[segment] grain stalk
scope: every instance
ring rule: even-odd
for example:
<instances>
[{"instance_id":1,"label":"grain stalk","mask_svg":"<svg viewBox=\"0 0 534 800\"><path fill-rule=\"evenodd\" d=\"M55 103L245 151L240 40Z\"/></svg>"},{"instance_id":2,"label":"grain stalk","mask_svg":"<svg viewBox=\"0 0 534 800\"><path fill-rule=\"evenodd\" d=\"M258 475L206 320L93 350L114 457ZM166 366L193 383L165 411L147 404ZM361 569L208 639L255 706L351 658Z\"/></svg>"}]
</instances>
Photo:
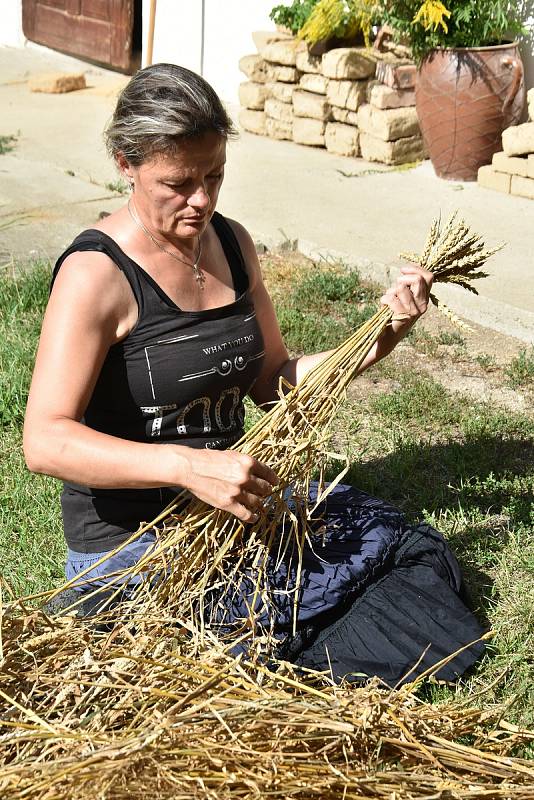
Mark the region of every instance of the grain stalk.
<instances>
[{"instance_id":1,"label":"grain stalk","mask_svg":"<svg viewBox=\"0 0 534 800\"><path fill-rule=\"evenodd\" d=\"M330 429L348 388L374 344L392 321L392 311L385 305L306 376L297 387L280 385L279 399L234 447L271 466L279 475L279 485L269 499L256 523L247 526L232 515L193 498L183 506L187 496L184 492L158 517L159 534L155 546L144 555L130 574L140 581L133 603L126 604L124 612L129 617L143 616L147 608L191 619L202 640L208 633L224 642L238 641L262 658L279 644L273 632L276 614L290 610L296 631L303 550L308 546L320 553L320 537L314 531L320 527L320 504L345 473L342 469L337 479L321 491L314 508L307 502L311 475L322 476L331 456L328 448ZM471 281L487 276L481 265L500 248L490 249L454 214L443 227L439 219L434 221L421 255L400 254L433 273L435 282L457 283L476 293ZM229 614L229 603L246 597L247 614ZM287 577L285 585L272 588L269 577L284 567ZM462 324L432 293L431 300L450 318ZM119 573L113 577L117 600L124 576ZM131 537L130 541L154 525L154 520Z\"/></svg>"}]
</instances>

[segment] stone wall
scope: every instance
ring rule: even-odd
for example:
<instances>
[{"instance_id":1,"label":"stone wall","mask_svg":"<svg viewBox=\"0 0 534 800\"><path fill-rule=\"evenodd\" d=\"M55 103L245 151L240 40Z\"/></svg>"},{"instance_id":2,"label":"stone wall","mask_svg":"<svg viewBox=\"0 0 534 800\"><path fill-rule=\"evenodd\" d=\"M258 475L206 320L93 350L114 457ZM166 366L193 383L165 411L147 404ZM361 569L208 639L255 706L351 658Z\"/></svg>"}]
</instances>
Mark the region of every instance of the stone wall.
<instances>
[{"instance_id":1,"label":"stone wall","mask_svg":"<svg viewBox=\"0 0 534 800\"><path fill-rule=\"evenodd\" d=\"M534 88L529 91L527 96L528 102L529 122L506 129L502 135L503 151L494 154L492 164L480 168L478 174L478 184L484 187L518 196L534 199Z\"/></svg>"},{"instance_id":2,"label":"stone wall","mask_svg":"<svg viewBox=\"0 0 534 800\"><path fill-rule=\"evenodd\" d=\"M332 50L321 56L310 55L305 44L297 41L286 34L258 32L252 36L259 52L242 58L238 64L248 80L240 85L239 96L241 105L240 122L244 129L255 134L294 141L299 144L324 148L335 154L352 157L361 155L364 159L393 165L416 161L426 157L415 108L415 66L411 62L392 53L363 48L342 48Z\"/></svg>"}]
</instances>

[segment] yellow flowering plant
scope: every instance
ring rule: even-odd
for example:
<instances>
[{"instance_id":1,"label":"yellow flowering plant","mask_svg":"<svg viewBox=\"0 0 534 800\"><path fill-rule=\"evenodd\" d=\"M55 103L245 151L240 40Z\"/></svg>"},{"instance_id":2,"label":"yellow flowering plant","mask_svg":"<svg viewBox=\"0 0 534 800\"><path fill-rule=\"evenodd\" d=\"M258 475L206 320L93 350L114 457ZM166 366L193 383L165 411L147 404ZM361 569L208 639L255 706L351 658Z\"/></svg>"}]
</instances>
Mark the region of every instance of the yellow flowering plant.
<instances>
[{"instance_id":1,"label":"yellow flowering plant","mask_svg":"<svg viewBox=\"0 0 534 800\"><path fill-rule=\"evenodd\" d=\"M371 29L377 7L376 0L319 0L298 32L297 36L312 45L332 37L345 38L351 38L360 35L368 47L370 43Z\"/></svg>"},{"instance_id":2,"label":"yellow flowering plant","mask_svg":"<svg viewBox=\"0 0 534 800\"><path fill-rule=\"evenodd\" d=\"M528 19L528 7L531 0L521 0L514 2L506 0L427 0L377 0L377 16L410 44L415 59L420 62L433 50L439 48L473 47L498 44L526 31L523 23Z\"/></svg>"},{"instance_id":3,"label":"yellow flowering plant","mask_svg":"<svg viewBox=\"0 0 534 800\"><path fill-rule=\"evenodd\" d=\"M271 18L279 24L287 25L292 32L312 45L319 41L334 37L343 38L360 34L367 45L370 41L372 27L387 24L394 30L399 38L410 44L415 60L420 62L434 49L442 48L473 47L498 44L526 32L525 23L532 14L532 0L415 0L293 0L291 5L276 6L271 13Z\"/></svg>"},{"instance_id":4,"label":"yellow flowering plant","mask_svg":"<svg viewBox=\"0 0 534 800\"><path fill-rule=\"evenodd\" d=\"M413 24L421 23L426 30L432 29L436 31L440 25L447 34L448 28L445 19L450 18L451 13L443 4L440 0L425 0L413 20Z\"/></svg>"}]
</instances>

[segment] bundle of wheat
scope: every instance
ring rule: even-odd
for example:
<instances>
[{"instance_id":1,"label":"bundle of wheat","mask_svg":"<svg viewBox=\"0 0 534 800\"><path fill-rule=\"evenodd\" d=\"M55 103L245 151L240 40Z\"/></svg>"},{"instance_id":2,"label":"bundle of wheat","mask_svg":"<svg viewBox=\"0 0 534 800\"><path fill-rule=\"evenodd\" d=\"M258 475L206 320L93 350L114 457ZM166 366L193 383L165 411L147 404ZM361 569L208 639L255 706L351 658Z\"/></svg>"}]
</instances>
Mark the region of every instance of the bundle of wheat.
<instances>
[{"instance_id":1,"label":"bundle of wheat","mask_svg":"<svg viewBox=\"0 0 534 800\"><path fill-rule=\"evenodd\" d=\"M229 586L233 586L236 595L247 594L249 611L238 632L234 627L228 632L234 643L238 633L249 639L249 646L260 652L272 647L272 594L267 576L268 564L278 566L283 558L288 577L285 587L276 586L278 601L282 590L292 599L294 623L298 604L302 553L305 540L312 544L314 536L310 522L315 509L308 506L308 488L313 473L320 475L331 454L328 449L329 431L348 386L358 372L369 351L391 321L392 313L386 305L307 375L297 387L281 387L279 400L248 432L235 448L266 463L277 472L280 482L256 524L245 525L230 514L207 506L200 501L193 501L179 511L182 495L158 519L162 532L157 544L139 562L133 573L145 579L137 593L137 603L144 610L148 605L169 612L182 619L190 618L198 630L205 631L207 625L220 636L228 627ZM443 227L438 219L433 223L422 254L409 253L401 255L432 272L436 282L454 283L477 293L470 281L487 276L480 268L499 248L487 249L482 240L453 215ZM319 503L343 476L343 469L335 481L324 488L315 505ZM431 299L450 319L457 319L432 293ZM154 576L167 575L169 579L161 580L154 587ZM134 538L153 525L154 521L136 533ZM123 576L117 575L114 579L119 586ZM126 613L133 613L130 605Z\"/></svg>"},{"instance_id":2,"label":"bundle of wheat","mask_svg":"<svg viewBox=\"0 0 534 800\"><path fill-rule=\"evenodd\" d=\"M227 587L243 567L254 568L254 601L243 634L261 647L269 645L254 629L257 616L256 597L269 608L264 566L271 549L295 545L297 564L310 512L304 499L289 505L285 490L296 483L301 499L311 471L326 453L327 429L347 386L392 315L386 307L293 389L289 390L239 444L240 449L273 465L280 476L280 486L260 521L246 530L236 519L194 500L183 510L176 501L162 516L159 542L137 567L137 574L144 577L135 599L88 621L69 614L51 618L29 598L0 605L0 796L6 800L82 798L158 798L341 797L416 798L443 797L534 798L534 767L512 754L517 746L534 740L534 734L504 723L501 708L481 710L460 704L429 705L414 695L415 684L391 691L372 681L361 687L334 685L327 675L310 672L296 674L291 666L280 662L270 667L258 659L232 658L206 613L206 598L221 582ZM464 284L481 275L480 267L491 253L464 225L453 220L443 230L435 223L420 263L440 278ZM113 577L118 592L124 575Z\"/></svg>"}]
</instances>

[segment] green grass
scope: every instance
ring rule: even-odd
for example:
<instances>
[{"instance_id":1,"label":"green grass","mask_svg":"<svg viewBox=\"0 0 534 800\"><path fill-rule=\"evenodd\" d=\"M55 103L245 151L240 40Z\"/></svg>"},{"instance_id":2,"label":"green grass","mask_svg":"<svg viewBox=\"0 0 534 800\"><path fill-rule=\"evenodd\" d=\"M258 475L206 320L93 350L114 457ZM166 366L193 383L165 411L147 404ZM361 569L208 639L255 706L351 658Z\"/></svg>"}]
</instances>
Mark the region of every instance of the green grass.
<instances>
[{"instance_id":1,"label":"green grass","mask_svg":"<svg viewBox=\"0 0 534 800\"><path fill-rule=\"evenodd\" d=\"M444 533L458 556L478 617L496 632L494 641L471 675L453 687L429 686L423 693L432 701L451 697L484 704L502 702L509 705L506 717L521 725L534 725L534 423L531 416L480 404L467 397L448 392L448 375L437 350L439 343L461 346L456 336L446 343L441 335L432 338L426 357L443 383L422 374L394 354L368 374L381 382L377 391L372 380L357 381L335 424L335 451L347 448L352 466L345 480L400 507L410 522L424 519ZM21 444L22 417L41 316L48 292L50 266L40 263L15 277L0 277L0 364L3 378L0 387L0 434L3 457L0 463L0 543L3 575L18 594L39 591L61 583L65 550L61 530L58 481L29 474L24 465ZM338 268L296 264L287 256L263 265L284 331L290 329L290 348L296 353L337 345L361 316L372 314L378 291L361 283L357 275ZM419 348L428 339L412 335Z\"/></svg>"},{"instance_id":2,"label":"green grass","mask_svg":"<svg viewBox=\"0 0 534 800\"><path fill-rule=\"evenodd\" d=\"M377 308L377 298L380 294L377 288L363 284L356 271L346 271L338 265L319 265L311 263L304 267L299 263L290 273L277 271L278 264L271 265L267 262L264 268L267 283L272 290L281 331L289 351L297 354L333 348L339 344L354 330L373 315Z\"/></svg>"},{"instance_id":3,"label":"green grass","mask_svg":"<svg viewBox=\"0 0 534 800\"><path fill-rule=\"evenodd\" d=\"M43 311L48 297L51 269L49 263L37 262L27 271L20 274L10 274L0 273L0 425L12 424L20 424L23 420L26 401Z\"/></svg>"},{"instance_id":4,"label":"green grass","mask_svg":"<svg viewBox=\"0 0 534 800\"><path fill-rule=\"evenodd\" d=\"M505 371L510 384L514 388L528 386L534 384L534 345L529 351L522 349L518 355L511 362Z\"/></svg>"},{"instance_id":5,"label":"green grass","mask_svg":"<svg viewBox=\"0 0 534 800\"><path fill-rule=\"evenodd\" d=\"M429 356L434 357L439 353L439 343L438 338L433 335L422 328L415 326L408 332L407 340L422 353Z\"/></svg>"},{"instance_id":6,"label":"green grass","mask_svg":"<svg viewBox=\"0 0 534 800\"><path fill-rule=\"evenodd\" d=\"M110 182L105 183L105 188L115 193L123 195L128 193L129 188L126 182L119 177L117 180Z\"/></svg>"},{"instance_id":7,"label":"green grass","mask_svg":"<svg viewBox=\"0 0 534 800\"><path fill-rule=\"evenodd\" d=\"M25 467L22 451L21 433L25 407L42 316L48 298L51 270L50 263L34 262L29 269L8 274L0 272L0 432L2 456L0 463L0 546L2 554L2 574L17 594L39 591L61 582L63 575L64 546L62 534L59 501L60 482L47 477L31 475Z\"/></svg>"},{"instance_id":8,"label":"green grass","mask_svg":"<svg viewBox=\"0 0 534 800\"><path fill-rule=\"evenodd\" d=\"M403 388L354 402L348 401L342 416L352 421L356 413L366 420L365 428L352 432L350 446L354 461L350 475L353 482L372 493L381 495L400 507L413 519L446 509L487 511L488 515L506 514L514 524L528 526L531 522L534 481L534 422L526 416L488 409L463 396L449 393L441 385L427 377L403 371L399 374Z\"/></svg>"},{"instance_id":9,"label":"green grass","mask_svg":"<svg viewBox=\"0 0 534 800\"><path fill-rule=\"evenodd\" d=\"M408 340L420 352L431 357L435 357L444 352L453 359L462 360L468 356L468 352L466 348L466 340L464 336L455 331L440 331L436 336L421 328L415 327L408 333ZM447 347L445 352L442 347Z\"/></svg>"},{"instance_id":10,"label":"green grass","mask_svg":"<svg viewBox=\"0 0 534 800\"><path fill-rule=\"evenodd\" d=\"M17 140L17 136L13 135L0 135L0 155L10 152L14 149Z\"/></svg>"},{"instance_id":11,"label":"green grass","mask_svg":"<svg viewBox=\"0 0 534 800\"><path fill-rule=\"evenodd\" d=\"M465 338L457 332L453 332L441 331L437 338L439 343L443 345L450 346L455 345L461 347L465 347Z\"/></svg>"},{"instance_id":12,"label":"green grass","mask_svg":"<svg viewBox=\"0 0 534 800\"><path fill-rule=\"evenodd\" d=\"M474 358L475 362L481 367L488 372L493 371L496 367L496 361L494 356L487 354L481 353L483 354L477 354Z\"/></svg>"},{"instance_id":13,"label":"green grass","mask_svg":"<svg viewBox=\"0 0 534 800\"><path fill-rule=\"evenodd\" d=\"M66 551L63 539L59 495L61 487L59 481L43 476L32 475L28 472L23 459L20 426L11 425L3 428L1 438L3 456L0 462L0 546L2 555L0 572L17 595L33 593L59 585L64 581L63 567Z\"/></svg>"}]
</instances>

